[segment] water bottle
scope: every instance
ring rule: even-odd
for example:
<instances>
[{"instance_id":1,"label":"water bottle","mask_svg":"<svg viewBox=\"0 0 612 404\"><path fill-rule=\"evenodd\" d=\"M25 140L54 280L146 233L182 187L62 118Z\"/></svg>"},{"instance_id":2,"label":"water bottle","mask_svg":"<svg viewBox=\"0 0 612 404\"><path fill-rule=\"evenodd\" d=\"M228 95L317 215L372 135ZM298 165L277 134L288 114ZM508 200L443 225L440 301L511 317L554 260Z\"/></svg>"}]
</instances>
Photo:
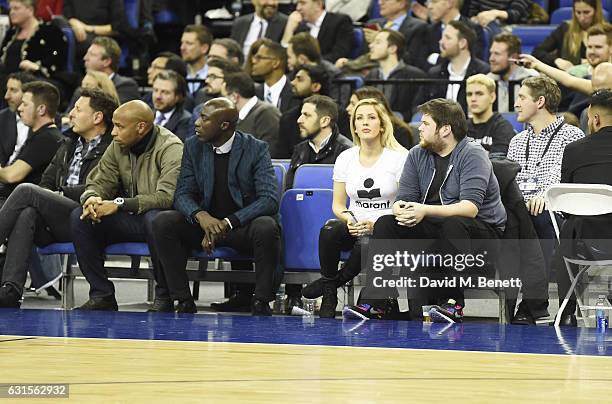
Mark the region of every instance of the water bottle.
<instances>
[{"instance_id":1,"label":"water bottle","mask_svg":"<svg viewBox=\"0 0 612 404\"><path fill-rule=\"evenodd\" d=\"M596 312L595 316L597 329L603 332L607 329L608 325L608 321L606 317L605 310L605 305L606 295L599 295L597 300L596 307Z\"/></svg>"},{"instance_id":2,"label":"water bottle","mask_svg":"<svg viewBox=\"0 0 612 404\"><path fill-rule=\"evenodd\" d=\"M284 311L285 288L285 284L281 284L278 289L275 296L274 306L273 309L274 313L278 314L282 314Z\"/></svg>"},{"instance_id":3,"label":"water bottle","mask_svg":"<svg viewBox=\"0 0 612 404\"><path fill-rule=\"evenodd\" d=\"M231 4L231 8L233 13L236 18L240 16L242 8L242 0L233 0Z\"/></svg>"}]
</instances>

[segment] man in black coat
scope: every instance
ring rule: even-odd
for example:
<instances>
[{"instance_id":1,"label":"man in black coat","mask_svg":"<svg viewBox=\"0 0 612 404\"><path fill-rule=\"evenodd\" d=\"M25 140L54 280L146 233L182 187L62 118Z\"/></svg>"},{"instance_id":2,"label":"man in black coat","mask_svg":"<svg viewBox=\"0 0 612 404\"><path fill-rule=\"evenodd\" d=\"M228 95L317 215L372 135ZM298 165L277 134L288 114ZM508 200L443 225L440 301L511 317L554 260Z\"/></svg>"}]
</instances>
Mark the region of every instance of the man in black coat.
<instances>
[{"instance_id":1,"label":"man in black coat","mask_svg":"<svg viewBox=\"0 0 612 404\"><path fill-rule=\"evenodd\" d=\"M428 76L433 79L442 79L454 81L462 81L475 74L481 73L485 74L489 72L489 65L472 55L472 50L477 37L474 31L465 23L457 21L451 21L446 27L440 41L440 54L445 60L429 70ZM453 100L459 103L465 112L467 112L466 89L464 84L429 84L421 88L418 99L419 104L435 98L444 98Z\"/></svg>"},{"instance_id":2,"label":"man in black coat","mask_svg":"<svg viewBox=\"0 0 612 404\"><path fill-rule=\"evenodd\" d=\"M247 57L252 43L263 37L268 38L275 42L280 42L284 32L287 21L287 15L278 12L278 0L251 0L256 12L239 17L233 22L230 37L243 46L242 50L245 57Z\"/></svg>"},{"instance_id":3,"label":"man in black coat","mask_svg":"<svg viewBox=\"0 0 612 404\"><path fill-rule=\"evenodd\" d=\"M612 185L612 109L612 90L599 90L592 95L590 105L587 111L590 135L567 145L564 151L561 170L561 183L581 183L604 184ZM572 248L576 239L582 240L612 238L610 229L612 224L612 215L602 215L590 217L581 216L569 217L560 231L560 247L553 257L552 267L556 269L560 305L569 290L570 280L561 255L574 256L576 251ZM576 298L573 294L563 312L561 319L561 325L576 325L575 309L576 305Z\"/></svg>"},{"instance_id":4,"label":"man in black coat","mask_svg":"<svg viewBox=\"0 0 612 404\"><path fill-rule=\"evenodd\" d=\"M352 49L354 34L351 19L347 15L327 12L323 0L301 0L297 3L296 10L289 17L281 43L286 45L294 34L300 32L308 32L319 41L323 58L333 63L340 58L349 56Z\"/></svg>"},{"instance_id":5,"label":"man in black coat","mask_svg":"<svg viewBox=\"0 0 612 404\"><path fill-rule=\"evenodd\" d=\"M71 242L70 228L68 218L73 209L80 206L79 198L85 187L85 179L90 171L96 166L107 146L111 143L112 115L117 104L110 96L98 89L83 89L82 94L70 114L70 118L73 125L72 132L58 150L50 164L44 172L39 185L25 183L18 186L6 201L0 210L0 240L9 239L0 292L0 307L19 307L25 281L29 255L23 253L30 251L33 245L45 245L55 242Z\"/></svg>"},{"instance_id":6,"label":"man in black coat","mask_svg":"<svg viewBox=\"0 0 612 404\"><path fill-rule=\"evenodd\" d=\"M22 89L22 85L37 79L29 73L21 72L10 73L7 82L7 90L4 97L8 107L0 111L0 128L2 128L2 133L0 136L0 166L5 166L14 160L28 137L29 128L23 122L17 113L17 109L21 103L23 94Z\"/></svg>"}]
</instances>

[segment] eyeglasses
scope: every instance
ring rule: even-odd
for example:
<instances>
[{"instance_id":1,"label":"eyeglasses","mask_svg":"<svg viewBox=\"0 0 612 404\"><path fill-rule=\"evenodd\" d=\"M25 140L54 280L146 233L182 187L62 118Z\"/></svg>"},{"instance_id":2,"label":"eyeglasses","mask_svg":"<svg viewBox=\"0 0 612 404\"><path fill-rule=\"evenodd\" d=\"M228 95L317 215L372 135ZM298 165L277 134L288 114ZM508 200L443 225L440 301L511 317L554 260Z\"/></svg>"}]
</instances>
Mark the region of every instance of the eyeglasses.
<instances>
[{"instance_id":1,"label":"eyeglasses","mask_svg":"<svg viewBox=\"0 0 612 404\"><path fill-rule=\"evenodd\" d=\"M275 60L276 58L277 57L269 56L264 56L256 54L257 55L253 55L252 58L253 61L264 60Z\"/></svg>"},{"instance_id":2,"label":"eyeglasses","mask_svg":"<svg viewBox=\"0 0 612 404\"><path fill-rule=\"evenodd\" d=\"M208 74L207 78L209 78L211 80L220 79L224 79L224 76L220 76L213 74Z\"/></svg>"}]
</instances>

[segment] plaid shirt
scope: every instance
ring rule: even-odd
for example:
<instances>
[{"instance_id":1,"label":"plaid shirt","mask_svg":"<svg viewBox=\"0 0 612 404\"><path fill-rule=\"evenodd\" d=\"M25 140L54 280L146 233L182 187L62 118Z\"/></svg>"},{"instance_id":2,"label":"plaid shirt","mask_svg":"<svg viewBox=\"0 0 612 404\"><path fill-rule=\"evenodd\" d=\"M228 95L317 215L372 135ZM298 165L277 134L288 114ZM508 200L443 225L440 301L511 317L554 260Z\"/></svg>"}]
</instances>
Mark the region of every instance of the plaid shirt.
<instances>
[{"instance_id":1,"label":"plaid shirt","mask_svg":"<svg viewBox=\"0 0 612 404\"><path fill-rule=\"evenodd\" d=\"M555 122L544 128L537 137L531 125L525 130L513 137L510 144L507 156L521 165L521 172L517 175L516 180L519 185L531 178L537 178L537 188L533 191L522 191L526 201L538 196L543 196L546 190L552 185L560 183L561 177L561 167L564 149L568 144L584 137L584 133L577 127L564 123L563 116L558 116ZM562 125L552 141L546 155L542 155L551 136L559 125ZM526 160L526 149L529 141L529 161Z\"/></svg>"},{"instance_id":2,"label":"plaid shirt","mask_svg":"<svg viewBox=\"0 0 612 404\"><path fill-rule=\"evenodd\" d=\"M66 185L70 186L74 186L79 185L80 181L80 173L82 165L83 158L101 142L102 136L100 135L89 142L86 153L83 153L84 145L81 137L78 138L76 147L74 152L73 157L70 162L68 170L68 175L66 179Z\"/></svg>"}]
</instances>

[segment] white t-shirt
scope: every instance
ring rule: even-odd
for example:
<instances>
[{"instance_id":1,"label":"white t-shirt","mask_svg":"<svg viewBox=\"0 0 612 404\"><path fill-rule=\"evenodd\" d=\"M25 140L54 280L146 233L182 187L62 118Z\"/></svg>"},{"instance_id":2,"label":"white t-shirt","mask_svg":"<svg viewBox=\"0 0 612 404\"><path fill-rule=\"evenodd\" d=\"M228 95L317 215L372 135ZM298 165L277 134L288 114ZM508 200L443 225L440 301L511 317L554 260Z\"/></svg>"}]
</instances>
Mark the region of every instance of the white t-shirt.
<instances>
[{"instance_id":1,"label":"white t-shirt","mask_svg":"<svg viewBox=\"0 0 612 404\"><path fill-rule=\"evenodd\" d=\"M372 167L367 168L362 166L359 160L359 147L353 147L344 151L338 156L334 165L333 178L335 182L345 183L347 195L350 199L349 209L353 212L358 221L368 220L375 222L380 216L392 214L392 206L398 191L398 184L406 158L407 154L385 148L378 160Z\"/></svg>"}]
</instances>

